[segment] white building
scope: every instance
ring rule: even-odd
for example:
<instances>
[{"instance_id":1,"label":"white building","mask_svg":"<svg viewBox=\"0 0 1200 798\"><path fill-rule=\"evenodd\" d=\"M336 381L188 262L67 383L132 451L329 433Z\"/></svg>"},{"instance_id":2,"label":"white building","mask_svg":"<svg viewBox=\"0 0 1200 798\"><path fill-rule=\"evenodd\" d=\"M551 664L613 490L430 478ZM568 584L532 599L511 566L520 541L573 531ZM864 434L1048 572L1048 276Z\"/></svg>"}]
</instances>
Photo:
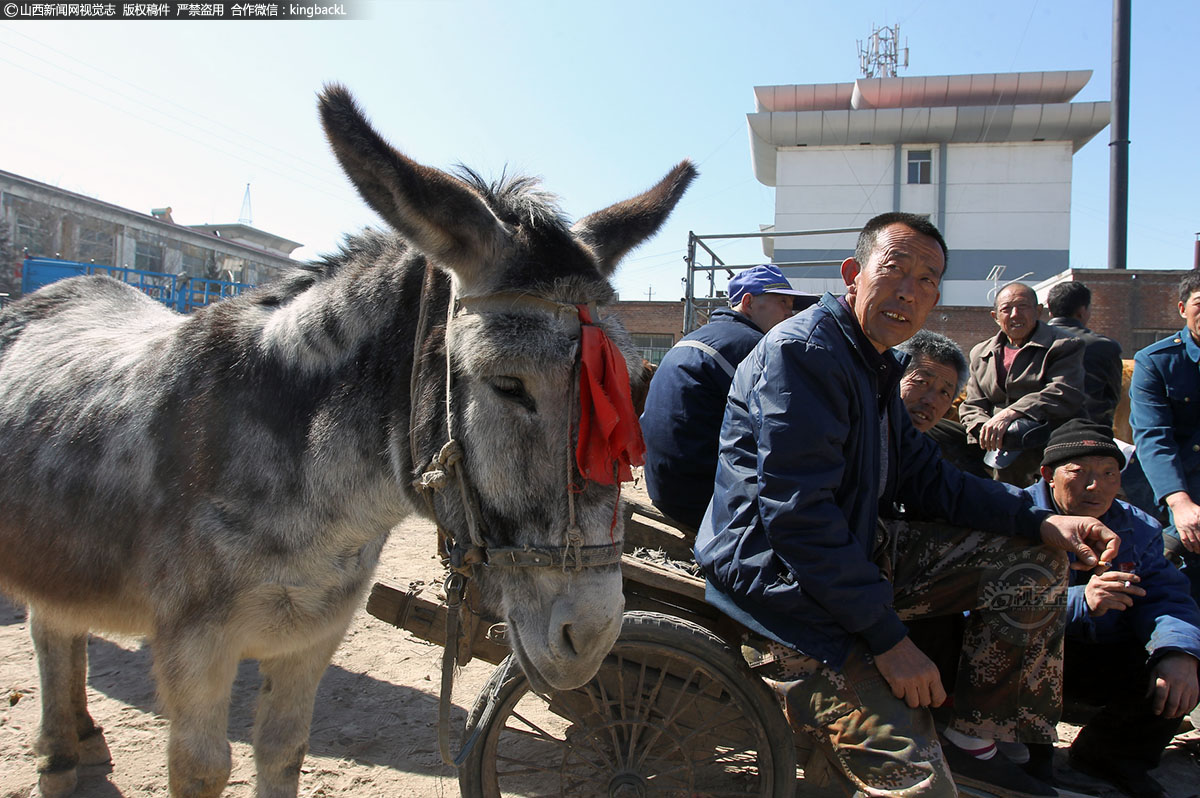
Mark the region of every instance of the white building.
<instances>
[{"instance_id":1,"label":"white building","mask_svg":"<svg viewBox=\"0 0 1200 798\"><path fill-rule=\"evenodd\" d=\"M774 232L858 228L878 213L897 210L927 215L943 233L951 250L950 268L942 292L943 305L988 305L989 275L997 264L1005 266L1002 281L1022 277L1033 283L1068 269L1072 155L1109 124L1109 102L1071 103L1093 73L1073 71L861 79L852 83L755 87L756 113L747 114L754 172L760 182L777 188ZM764 249L775 263L825 262L783 269L797 288L815 292L843 288L836 264L852 253L855 234L767 238Z\"/></svg>"}]
</instances>

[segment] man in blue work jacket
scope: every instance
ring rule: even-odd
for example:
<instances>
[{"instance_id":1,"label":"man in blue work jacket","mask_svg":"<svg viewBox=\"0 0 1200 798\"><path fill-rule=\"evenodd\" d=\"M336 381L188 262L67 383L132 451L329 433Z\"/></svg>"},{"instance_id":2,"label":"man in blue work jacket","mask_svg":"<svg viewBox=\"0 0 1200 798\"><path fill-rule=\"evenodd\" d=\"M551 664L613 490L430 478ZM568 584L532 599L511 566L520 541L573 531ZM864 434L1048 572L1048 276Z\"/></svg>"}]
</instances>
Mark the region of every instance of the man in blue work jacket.
<instances>
[{"instance_id":1,"label":"man in blue work jacket","mask_svg":"<svg viewBox=\"0 0 1200 798\"><path fill-rule=\"evenodd\" d=\"M1154 501L1169 508L1171 524L1166 528L1165 546L1174 557L1182 556L1185 573L1189 578L1193 598L1200 599L1200 431L1200 271L1190 271L1182 278L1179 289L1178 310L1186 325L1182 330L1137 352L1130 390L1131 409L1130 420L1134 433L1135 455L1153 491Z\"/></svg>"},{"instance_id":2,"label":"man in blue work jacket","mask_svg":"<svg viewBox=\"0 0 1200 798\"><path fill-rule=\"evenodd\" d=\"M728 307L714 310L706 324L681 339L664 357L652 379L641 419L645 447L645 476L647 491L656 507L672 519L694 529L698 527L712 494L720 428L727 394L736 367L768 330L792 315L795 302L804 297L815 300L792 288L778 267L769 264L752 267L736 274L728 283Z\"/></svg>"},{"instance_id":3,"label":"man in blue work jacket","mask_svg":"<svg viewBox=\"0 0 1200 798\"><path fill-rule=\"evenodd\" d=\"M737 369L726 406L713 499L700 527L694 552L708 579L708 600L763 639L759 664L781 692L792 727L812 733L854 787L869 795L954 796L954 779L1024 796L1053 796L1057 793L996 752L995 741L1054 741L1060 700L1067 550L1086 568L1116 556L1116 536L1096 519L1049 515L1015 487L966 475L943 461L934 442L914 429L899 395L900 367L890 348L917 333L937 301L947 250L939 231L923 217L893 212L871 219L860 234L854 255L841 264L846 296L824 295L819 304L775 327ZM937 668L910 640L903 618L972 611L959 668L952 719L942 746L928 710L946 698ZM909 519L941 518L953 524L894 520L891 508L900 503Z\"/></svg>"}]
</instances>

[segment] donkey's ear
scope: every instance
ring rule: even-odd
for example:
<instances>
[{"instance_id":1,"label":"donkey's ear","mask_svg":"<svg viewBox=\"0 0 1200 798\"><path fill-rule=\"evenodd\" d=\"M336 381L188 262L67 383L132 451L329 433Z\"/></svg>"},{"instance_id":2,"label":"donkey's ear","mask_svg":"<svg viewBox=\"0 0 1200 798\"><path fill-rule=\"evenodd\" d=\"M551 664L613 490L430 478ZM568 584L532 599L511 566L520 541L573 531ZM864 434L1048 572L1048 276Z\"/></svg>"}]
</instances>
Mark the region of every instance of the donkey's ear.
<instances>
[{"instance_id":1,"label":"donkey's ear","mask_svg":"<svg viewBox=\"0 0 1200 798\"><path fill-rule=\"evenodd\" d=\"M657 231L666 219L698 172L690 161L685 160L672 169L658 184L644 193L587 216L575 223L572 230L596 254L601 272L608 277L624 255Z\"/></svg>"},{"instance_id":2,"label":"donkey's ear","mask_svg":"<svg viewBox=\"0 0 1200 798\"><path fill-rule=\"evenodd\" d=\"M371 126L347 89L337 83L326 86L319 99L319 110L326 135L339 162L366 202L419 249L453 270L464 282L471 283L483 276L474 273L508 237L505 227L477 194L460 181L439 170L418 164L391 147Z\"/></svg>"}]
</instances>

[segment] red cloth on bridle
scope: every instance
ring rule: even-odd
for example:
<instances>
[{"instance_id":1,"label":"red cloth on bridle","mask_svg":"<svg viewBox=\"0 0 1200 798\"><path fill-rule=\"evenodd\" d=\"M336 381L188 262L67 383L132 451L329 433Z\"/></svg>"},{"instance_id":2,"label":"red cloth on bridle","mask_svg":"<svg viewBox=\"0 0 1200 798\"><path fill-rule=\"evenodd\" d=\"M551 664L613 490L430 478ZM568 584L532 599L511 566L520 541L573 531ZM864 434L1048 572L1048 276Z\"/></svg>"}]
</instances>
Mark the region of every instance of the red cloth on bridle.
<instances>
[{"instance_id":1,"label":"red cloth on bridle","mask_svg":"<svg viewBox=\"0 0 1200 798\"><path fill-rule=\"evenodd\" d=\"M633 406L628 369L623 355L591 317L586 305L577 305L581 326L580 381L580 423L576 457L579 472L586 479L605 485L632 480L631 467L643 465L645 448L637 416Z\"/></svg>"}]
</instances>

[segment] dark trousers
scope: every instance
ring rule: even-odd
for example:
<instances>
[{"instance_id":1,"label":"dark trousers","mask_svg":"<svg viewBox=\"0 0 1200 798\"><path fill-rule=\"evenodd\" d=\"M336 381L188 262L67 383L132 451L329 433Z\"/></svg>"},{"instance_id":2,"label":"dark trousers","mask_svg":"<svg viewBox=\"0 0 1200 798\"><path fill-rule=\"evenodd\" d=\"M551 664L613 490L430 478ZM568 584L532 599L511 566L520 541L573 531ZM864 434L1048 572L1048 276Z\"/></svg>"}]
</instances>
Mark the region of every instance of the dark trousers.
<instances>
[{"instance_id":1,"label":"dark trousers","mask_svg":"<svg viewBox=\"0 0 1200 798\"><path fill-rule=\"evenodd\" d=\"M1068 639L1065 643L1064 683L1067 700L1100 706L1101 710L1083 727L1074 744L1092 758L1135 761L1149 769L1157 766L1164 749L1178 730L1180 718L1166 718L1155 714L1147 692L1150 682L1150 670L1145 649L1136 643L1088 643Z\"/></svg>"}]
</instances>

